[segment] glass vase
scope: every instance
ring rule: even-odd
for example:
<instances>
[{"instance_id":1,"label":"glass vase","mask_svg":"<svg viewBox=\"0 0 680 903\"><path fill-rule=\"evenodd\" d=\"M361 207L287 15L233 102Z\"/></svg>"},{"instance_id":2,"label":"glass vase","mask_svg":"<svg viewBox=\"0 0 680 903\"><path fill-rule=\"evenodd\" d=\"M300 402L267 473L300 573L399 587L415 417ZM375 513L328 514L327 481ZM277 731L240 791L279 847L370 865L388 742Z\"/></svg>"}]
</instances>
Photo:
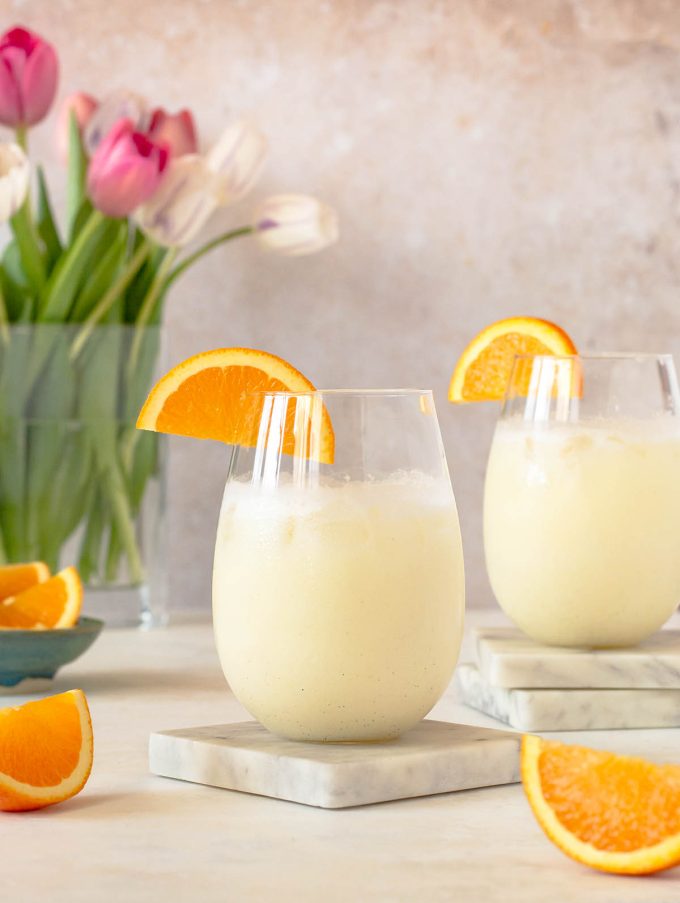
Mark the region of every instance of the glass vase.
<instances>
[{"instance_id":1,"label":"glass vase","mask_svg":"<svg viewBox=\"0 0 680 903\"><path fill-rule=\"evenodd\" d=\"M103 619L108 626L159 624L165 622L166 598L162 570L165 443L161 437L135 430L136 415L157 374L161 349L160 327L101 326L85 337L78 325L38 325L8 327L0 338L0 557L5 563L44 560L53 572L68 565L77 565L85 586L84 613Z\"/></svg>"}]
</instances>

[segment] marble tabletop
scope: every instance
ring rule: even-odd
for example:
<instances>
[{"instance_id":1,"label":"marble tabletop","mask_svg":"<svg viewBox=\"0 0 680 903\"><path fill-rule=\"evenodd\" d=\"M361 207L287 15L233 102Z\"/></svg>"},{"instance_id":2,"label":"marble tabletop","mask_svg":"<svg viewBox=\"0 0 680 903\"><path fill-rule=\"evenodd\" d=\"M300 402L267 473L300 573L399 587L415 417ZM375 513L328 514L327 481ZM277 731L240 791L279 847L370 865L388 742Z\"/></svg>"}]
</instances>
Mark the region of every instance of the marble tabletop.
<instances>
[{"instance_id":1,"label":"marble tabletop","mask_svg":"<svg viewBox=\"0 0 680 903\"><path fill-rule=\"evenodd\" d=\"M148 773L147 748L151 731L241 720L248 716L227 690L218 665L208 622L177 617L168 629L152 632L106 631L91 650L57 679L54 692L81 686L90 699L95 733L95 767L89 783L80 796L58 807L30 814L0 814L3 898L28 903L157 903L241 903L294 903L394 903L400 901L512 903L553 900L604 903L668 903L680 899L680 869L651 878L623 878L596 873L568 860L546 839L534 821L518 784L343 810L330 811L155 777ZM680 729L583 732L549 736L666 761L680 761ZM432 712L432 718L489 726L500 726L489 718L460 704L453 686ZM503 625L499 612L470 612L468 625ZM473 650L468 634L462 660L472 660ZM0 698L0 705L16 705L16 697Z\"/></svg>"}]
</instances>

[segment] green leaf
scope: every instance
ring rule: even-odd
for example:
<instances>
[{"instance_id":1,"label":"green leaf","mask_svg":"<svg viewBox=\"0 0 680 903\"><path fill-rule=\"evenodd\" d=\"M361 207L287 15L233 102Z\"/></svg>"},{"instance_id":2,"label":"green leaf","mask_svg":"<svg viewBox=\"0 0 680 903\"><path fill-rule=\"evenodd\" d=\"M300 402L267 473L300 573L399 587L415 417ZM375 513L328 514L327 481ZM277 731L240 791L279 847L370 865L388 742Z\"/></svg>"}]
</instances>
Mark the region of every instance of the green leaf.
<instances>
[{"instance_id":1,"label":"green leaf","mask_svg":"<svg viewBox=\"0 0 680 903\"><path fill-rule=\"evenodd\" d=\"M52 269L63 250L57 227L54 218L51 206L47 184L42 166L37 166L38 190L38 206L37 229L46 249L48 270Z\"/></svg>"},{"instance_id":2,"label":"green leaf","mask_svg":"<svg viewBox=\"0 0 680 903\"><path fill-rule=\"evenodd\" d=\"M11 228L18 246L22 267L27 281L33 291L37 295L43 291L47 279L45 263L43 252L38 236L31 218L27 200L10 220Z\"/></svg>"},{"instance_id":3,"label":"green leaf","mask_svg":"<svg viewBox=\"0 0 680 903\"><path fill-rule=\"evenodd\" d=\"M76 214L74 225L70 238L72 243L93 212L94 208L88 197L85 197L82 202Z\"/></svg>"},{"instance_id":4,"label":"green leaf","mask_svg":"<svg viewBox=\"0 0 680 903\"><path fill-rule=\"evenodd\" d=\"M118 222L107 218L97 211L93 211L73 242L61 256L50 277L40 302L38 319L43 322L62 322L69 318L74 299L82 283L100 256L102 244L107 244L112 234L118 227Z\"/></svg>"},{"instance_id":5,"label":"green leaf","mask_svg":"<svg viewBox=\"0 0 680 903\"><path fill-rule=\"evenodd\" d=\"M2 463L0 470L0 519L5 549L10 561L29 560L25 554L24 535L25 516L24 493L26 453L25 421L12 416L7 417L1 416L0 421L0 459Z\"/></svg>"},{"instance_id":6,"label":"green leaf","mask_svg":"<svg viewBox=\"0 0 680 903\"><path fill-rule=\"evenodd\" d=\"M124 261L127 241L126 228L124 223L117 223L118 230L112 238L110 246L95 266L79 294L74 305L70 319L74 322L83 322L92 309L112 284Z\"/></svg>"},{"instance_id":7,"label":"green leaf","mask_svg":"<svg viewBox=\"0 0 680 903\"><path fill-rule=\"evenodd\" d=\"M32 348L32 355L36 352L41 360L47 355L42 375L33 388L31 399L31 412L32 421L29 426L26 496L27 537L32 555L40 555L45 539L49 539L50 531L46 525L55 476L63 457L69 429L68 422L73 416L76 390L76 381L68 353L69 344L67 333L50 330L52 334L45 336L38 347Z\"/></svg>"},{"instance_id":8,"label":"green leaf","mask_svg":"<svg viewBox=\"0 0 680 903\"><path fill-rule=\"evenodd\" d=\"M68 233L72 242L83 223L78 221L78 215L85 197L85 188L88 160L85 153L78 123L75 114L72 110L69 119L69 141L66 216Z\"/></svg>"},{"instance_id":9,"label":"green leaf","mask_svg":"<svg viewBox=\"0 0 680 903\"><path fill-rule=\"evenodd\" d=\"M30 320L33 307L33 297L29 288L25 281L25 277L21 263L19 251L17 243L13 240L8 243L5 249L0 266L0 286L5 300L9 321L13 322Z\"/></svg>"}]
</instances>

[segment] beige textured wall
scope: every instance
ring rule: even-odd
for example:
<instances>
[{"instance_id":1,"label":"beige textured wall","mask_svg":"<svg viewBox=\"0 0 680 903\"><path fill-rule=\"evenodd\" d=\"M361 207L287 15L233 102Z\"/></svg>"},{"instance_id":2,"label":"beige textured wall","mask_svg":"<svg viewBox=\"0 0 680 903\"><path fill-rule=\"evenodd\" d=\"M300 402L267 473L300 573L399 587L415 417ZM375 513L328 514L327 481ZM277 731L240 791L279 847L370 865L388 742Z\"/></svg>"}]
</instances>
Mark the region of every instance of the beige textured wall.
<instances>
[{"instance_id":1,"label":"beige textured wall","mask_svg":"<svg viewBox=\"0 0 680 903\"><path fill-rule=\"evenodd\" d=\"M459 350L478 328L501 316L525 312L558 319L584 348L680 350L678 281L680 264L680 3L665 0L245 0L0 0L3 20L25 22L56 42L63 59L62 93L82 87L99 94L115 86L131 86L168 106L193 105L207 142L232 115L250 113L271 137L272 155L256 197L282 188L316 193L339 209L343 236L339 246L315 258L293 261L268 258L246 244L218 252L177 288L168 309L172 361L219 344L258 345L291 359L320 386L433 386L464 529L471 605L489 602L481 548L480 509L483 468L495 414L493 406L452 409L444 401L448 377ZM176 439L172 453L170 573L173 606L207 606L213 537L226 461L225 449ZM47 125L35 138L45 156L51 154ZM246 202L228 218L237 223L251 206Z\"/></svg>"}]
</instances>

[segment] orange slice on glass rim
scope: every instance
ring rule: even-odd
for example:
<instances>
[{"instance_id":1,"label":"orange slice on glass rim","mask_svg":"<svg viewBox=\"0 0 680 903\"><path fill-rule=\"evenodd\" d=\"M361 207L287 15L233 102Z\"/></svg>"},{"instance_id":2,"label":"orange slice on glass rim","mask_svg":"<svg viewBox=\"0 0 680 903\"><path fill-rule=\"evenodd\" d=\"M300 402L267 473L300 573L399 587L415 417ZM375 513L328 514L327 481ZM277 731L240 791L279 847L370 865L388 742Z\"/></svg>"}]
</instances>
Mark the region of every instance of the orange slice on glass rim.
<instances>
[{"instance_id":1,"label":"orange slice on glass rim","mask_svg":"<svg viewBox=\"0 0 680 903\"><path fill-rule=\"evenodd\" d=\"M38 583L45 582L50 576L49 567L43 562L30 562L0 566L0 601L23 591Z\"/></svg>"},{"instance_id":2,"label":"orange slice on glass rim","mask_svg":"<svg viewBox=\"0 0 680 903\"><path fill-rule=\"evenodd\" d=\"M84 786L90 774L93 760L93 738L91 720L86 698L81 689L68 692L19 706L0 709L0 811L23 811L37 809L64 801L78 793Z\"/></svg>"},{"instance_id":3,"label":"orange slice on glass rim","mask_svg":"<svg viewBox=\"0 0 680 903\"><path fill-rule=\"evenodd\" d=\"M201 353L182 362L162 378L151 391L138 417L136 428L203 439L211 439L234 445L255 447L258 441L264 398L258 398L258 393L275 392L314 392L314 386L306 377L283 359L263 351L244 348L226 348ZM332 463L334 454L334 434L328 413L324 405L317 425L311 419L311 429L305 430L304 455L324 463ZM288 403L286 411L286 420L281 449L285 454L299 453L300 438L296 436L296 404Z\"/></svg>"},{"instance_id":4,"label":"orange slice on glass rim","mask_svg":"<svg viewBox=\"0 0 680 903\"><path fill-rule=\"evenodd\" d=\"M545 833L568 856L598 870L622 874L643 875L680 865L680 765L657 765L643 759L544 740L539 737L526 735L522 738L521 767L522 782L533 812Z\"/></svg>"},{"instance_id":5,"label":"orange slice on glass rim","mask_svg":"<svg viewBox=\"0 0 680 903\"><path fill-rule=\"evenodd\" d=\"M514 361L516 355L570 355L578 353L574 343L564 330L550 321L529 317L516 317L498 321L482 330L466 347L457 363L449 385L448 400L455 403L500 400L504 397L510 378ZM527 367L516 387L518 394L526 395L529 383L531 368Z\"/></svg>"},{"instance_id":6,"label":"orange slice on glass rim","mask_svg":"<svg viewBox=\"0 0 680 903\"><path fill-rule=\"evenodd\" d=\"M83 587L77 570L73 567L68 567L52 577L0 602L0 629L38 629L69 628L76 624L82 607Z\"/></svg>"}]
</instances>

